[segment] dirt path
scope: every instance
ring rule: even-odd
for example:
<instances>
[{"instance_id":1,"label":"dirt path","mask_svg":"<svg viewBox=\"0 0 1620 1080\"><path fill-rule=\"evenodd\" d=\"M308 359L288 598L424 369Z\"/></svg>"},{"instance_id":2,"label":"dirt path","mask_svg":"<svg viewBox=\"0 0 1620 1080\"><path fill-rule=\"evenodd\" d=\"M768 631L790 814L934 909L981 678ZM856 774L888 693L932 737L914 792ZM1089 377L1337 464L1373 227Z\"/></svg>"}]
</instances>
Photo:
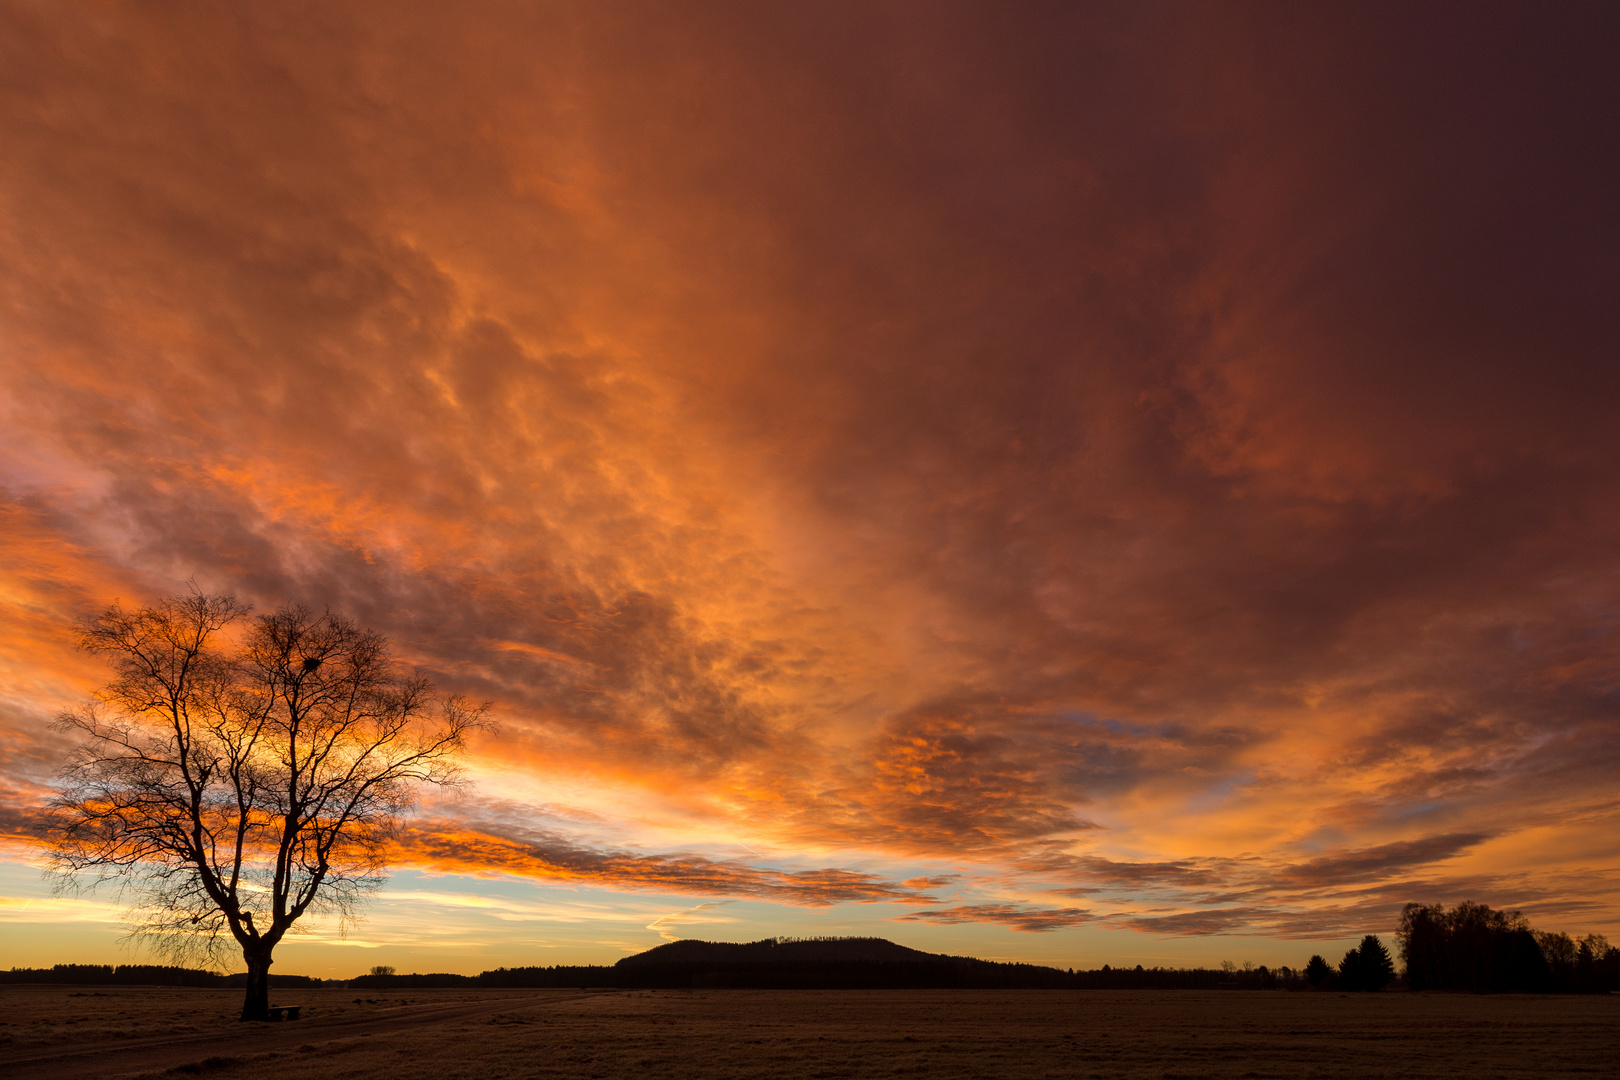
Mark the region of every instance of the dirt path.
<instances>
[{"instance_id":1,"label":"dirt path","mask_svg":"<svg viewBox=\"0 0 1620 1080\"><path fill-rule=\"evenodd\" d=\"M166 1036L61 1048L5 1061L5 1080L91 1080L158 1071L214 1058L239 1059L276 1050L379 1035L472 1017L550 1006L587 997L579 993L555 997L525 996L458 1004L435 1003L391 1009L384 1015L348 1020L292 1022L236 1028L205 1035Z\"/></svg>"}]
</instances>

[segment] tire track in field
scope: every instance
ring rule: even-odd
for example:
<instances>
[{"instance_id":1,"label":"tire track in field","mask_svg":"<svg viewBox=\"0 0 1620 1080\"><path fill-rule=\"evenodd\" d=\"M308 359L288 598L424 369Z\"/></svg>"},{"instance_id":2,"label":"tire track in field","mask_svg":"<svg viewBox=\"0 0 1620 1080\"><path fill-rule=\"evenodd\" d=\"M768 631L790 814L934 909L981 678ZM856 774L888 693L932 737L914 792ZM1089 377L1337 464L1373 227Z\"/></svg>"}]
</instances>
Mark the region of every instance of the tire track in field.
<instances>
[{"instance_id":1,"label":"tire track in field","mask_svg":"<svg viewBox=\"0 0 1620 1080\"><path fill-rule=\"evenodd\" d=\"M295 1021L247 1027L201 1035L163 1036L63 1048L4 1061L5 1080L97 1080L130 1074L160 1071L212 1057L239 1058L281 1049L370 1036L485 1015L543 1007L579 1000L591 995L576 993L563 997L514 997L467 1003L437 1003L391 1009L389 1015L327 1021Z\"/></svg>"}]
</instances>

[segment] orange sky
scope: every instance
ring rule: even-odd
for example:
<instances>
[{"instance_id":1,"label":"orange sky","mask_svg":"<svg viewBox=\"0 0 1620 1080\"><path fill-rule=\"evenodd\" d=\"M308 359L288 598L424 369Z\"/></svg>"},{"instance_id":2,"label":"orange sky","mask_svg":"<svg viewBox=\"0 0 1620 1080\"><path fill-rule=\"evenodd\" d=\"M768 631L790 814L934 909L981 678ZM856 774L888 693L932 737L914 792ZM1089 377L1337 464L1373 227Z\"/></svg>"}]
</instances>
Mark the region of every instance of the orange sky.
<instances>
[{"instance_id":1,"label":"orange sky","mask_svg":"<svg viewBox=\"0 0 1620 1080\"><path fill-rule=\"evenodd\" d=\"M335 607L378 629L442 686L493 702L502 732L475 748L469 797L423 807L399 859L408 874L546 925L558 896L624 926L568 939L569 958L604 961L682 931L715 938L834 928L935 948L1081 964L1163 953L1289 963L1393 923L1405 901L1519 906L1543 927L1620 936L1620 438L1617 20L1611 7L961 4L56 4L0 3L0 831L0 931L50 963L116 911L51 905L24 835L65 748L47 720L106 678L72 643L75 617L198 584L270 608L290 598ZM434 959L443 971L541 960L474 950ZM411 885L376 917L406 943Z\"/></svg>"}]
</instances>

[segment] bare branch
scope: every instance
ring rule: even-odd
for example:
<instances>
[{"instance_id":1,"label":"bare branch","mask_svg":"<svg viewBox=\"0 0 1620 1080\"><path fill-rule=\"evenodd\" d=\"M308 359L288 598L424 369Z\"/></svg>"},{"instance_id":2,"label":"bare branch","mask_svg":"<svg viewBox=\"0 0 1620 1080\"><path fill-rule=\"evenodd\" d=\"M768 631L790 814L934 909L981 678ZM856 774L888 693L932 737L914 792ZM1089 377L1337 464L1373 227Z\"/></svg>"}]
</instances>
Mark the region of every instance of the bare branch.
<instances>
[{"instance_id":1,"label":"bare branch","mask_svg":"<svg viewBox=\"0 0 1620 1080\"><path fill-rule=\"evenodd\" d=\"M194 593L129 612L116 604L80 627L83 647L109 657L115 676L88 706L60 714L56 724L82 740L63 770L42 826L62 889L113 883L130 903L129 931L168 957L214 955L235 945L250 967L247 1019L264 1010L264 979L274 947L307 911L331 914L345 929L384 879L386 854L418 786L459 783L457 760L471 731L488 725L487 708L436 694L425 677L401 673L381 637L338 615L293 604L254 619L234 643L224 635L249 614L235 599Z\"/></svg>"}]
</instances>

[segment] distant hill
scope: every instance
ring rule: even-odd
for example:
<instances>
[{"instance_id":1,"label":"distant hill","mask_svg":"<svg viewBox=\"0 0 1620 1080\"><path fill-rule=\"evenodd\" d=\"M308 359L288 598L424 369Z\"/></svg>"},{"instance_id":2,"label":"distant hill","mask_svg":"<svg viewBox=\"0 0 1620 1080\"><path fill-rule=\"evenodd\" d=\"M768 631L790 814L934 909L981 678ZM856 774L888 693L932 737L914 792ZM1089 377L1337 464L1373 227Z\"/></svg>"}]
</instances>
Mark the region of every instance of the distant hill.
<instances>
[{"instance_id":1,"label":"distant hill","mask_svg":"<svg viewBox=\"0 0 1620 1080\"><path fill-rule=\"evenodd\" d=\"M749 943L720 943L692 940L673 942L620 960L614 968L618 986L640 988L722 987L772 989L983 988L1055 988L1068 984L1069 974L1057 969L1025 964L1010 964L922 952L879 938L832 938L786 939L773 938Z\"/></svg>"},{"instance_id":2,"label":"distant hill","mask_svg":"<svg viewBox=\"0 0 1620 1080\"><path fill-rule=\"evenodd\" d=\"M915 963L940 960L959 959L912 949L881 938L865 937L820 937L816 938L773 938L747 943L721 943L689 939L672 942L619 960L615 966L621 969L677 964L883 963Z\"/></svg>"},{"instance_id":3,"label":"distant hill","mask_svg":"<svg viewBox=\"0 0 1620 1080\"><path fill-rule=\"evenodd\" d=\"M1073 985L1074 974L1053 968L926 953L875 937L822 938L773 938L747 943L726 943L691 940L675 941L622 959L610 967L504 968L478 975L478 983L489 986L559 986L643 989L739 988L786 989L1058 988Z\"/></svg>"},{"instance_id":4,"label":"distant hill","mask_svg":"<svg viewBox=\"0 0 1620 1080\"><path fill-rule=\"evenodd\" d=\"M1073 989L1077 990L1170 989L1305 989L1301 974L1286 967L1273 971L1263 966L1249 970L1142 968L1061 969L1025 963L1007 963L924 952L875 937L824 937L816 938L770 938L744 944L681 939L619 960L614 966L500 968L475 977L482 986L653 989L737 988L742 989Z\"/></svg>"}]
</instances>

